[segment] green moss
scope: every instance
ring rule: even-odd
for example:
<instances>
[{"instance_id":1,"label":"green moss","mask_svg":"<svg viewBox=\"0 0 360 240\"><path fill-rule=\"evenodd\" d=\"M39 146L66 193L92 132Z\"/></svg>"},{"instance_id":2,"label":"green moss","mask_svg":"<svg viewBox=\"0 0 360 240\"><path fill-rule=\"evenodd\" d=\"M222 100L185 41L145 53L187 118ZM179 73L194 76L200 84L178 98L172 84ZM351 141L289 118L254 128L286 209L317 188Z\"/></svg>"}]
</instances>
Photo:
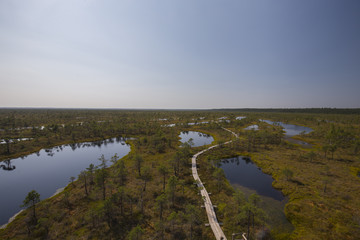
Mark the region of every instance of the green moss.
<instances>
[{"instance_id":1,"label":"green moss","mask_svg":"<svg viewBox=\"0 0 360 240\"><path fill-rule=\"evenodd\" d=\"M360 173L360 167L352 167L354 166L350 167L350 173L353 175L358 177Z\"/></svg>"}]
</instances>

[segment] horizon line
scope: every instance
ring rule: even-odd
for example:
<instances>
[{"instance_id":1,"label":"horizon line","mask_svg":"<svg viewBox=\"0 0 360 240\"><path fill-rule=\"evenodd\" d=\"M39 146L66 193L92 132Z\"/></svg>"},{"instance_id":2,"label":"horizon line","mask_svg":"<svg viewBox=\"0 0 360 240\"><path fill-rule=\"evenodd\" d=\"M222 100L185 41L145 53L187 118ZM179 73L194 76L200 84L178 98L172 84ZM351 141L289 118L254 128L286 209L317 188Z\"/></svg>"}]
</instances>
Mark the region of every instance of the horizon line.
<instances>
[{"instance_id":1,"label":"horizon line","mask_svg":"<svg viewBox=\"0 0 360 240\"><path fill-rule=\"evenodd\" d=\"M73 110L192 110L196 111L207 110L253 110L251 109L258 110L297 110L320 109L332 109L345 110L349 109L353 110L360 109L360 107L241 107L237 108L233 107L226 108L228 107L218 108L127 108L107 107L0 107L1 110L6 109L44 109Z\"/></svg>"}]
</instances>

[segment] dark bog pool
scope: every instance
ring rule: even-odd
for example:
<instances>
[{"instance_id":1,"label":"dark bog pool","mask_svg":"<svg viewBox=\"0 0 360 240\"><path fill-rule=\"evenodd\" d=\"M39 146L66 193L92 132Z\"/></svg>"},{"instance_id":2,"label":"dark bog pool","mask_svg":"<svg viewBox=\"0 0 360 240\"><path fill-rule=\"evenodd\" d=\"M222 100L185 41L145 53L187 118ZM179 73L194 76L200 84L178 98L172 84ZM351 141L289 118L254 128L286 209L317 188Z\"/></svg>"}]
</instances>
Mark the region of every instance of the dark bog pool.
<instances>
[{"instance_id":1,"label":"dark bog pool","mask_svg":"<svg viewBox=\"0 0 360 240\"><path fill-rule=\"evenodd\" d=\"M270 197L276 200L281 201L285 199L281 192L273 188L272 185L273 180L271 176L262 172L249 158L239 157L234 157L236 158L223 159L219 162L219 166L224 170L226 178L230 181L231 184L237 184L256 191L260 195Z\"/></svg>"},{"instance_id":2,"label":"dark bog pool","mask_svg":"<svg viewBox=\"0 0 360 240\"><path fill-rule=\"evenodd\" d=\"M286 136L290 137L301 134L301 133L305 133L305 134L309 133L314 130L312 129L307 127L290 124L286 124L281 122L275 122L268 120L260 120L269 124L278 125L282 127L283 127Z\"/></svg>"},{"instance_id":3,"label":"dark bog pool","mask_svg":"<svg viewBox=\"0 0 360 240\"><path fill-rule=\"evenodd\" d=\"M99 159L103 153L106 159L110 159L116 152L119 157L123 157L130 151L130 147L120 138L115 138L97 142L91 142L60 146L50 149L44 149L37 153L29 155L24 158L13 159L9 162L0 162L4 167L0 168L0 190L1 194L0 201L0 225L7 223L8 219L22 209L20 207L28 192L34 189L39 193L42 199L47 198L54 194L56 190L67 185L71 176L77 177L81 171L86 169L92 162L95 166L99 164L98 157Z\"/></svg>"},{"instance_id":4,"label":"dark bog pool","mask_svg":"<svg viewBox=\"0 0 360 240\"><path fill-rule=\"evenodd\" d=\"M187 142L191 139L192 139L194 144L193 146L196 147L211 144L214 140L212 136L200 132L192 131L184 131L179 135L181 139L179 140L183 143Z\"/></svg>"}]
</instances>

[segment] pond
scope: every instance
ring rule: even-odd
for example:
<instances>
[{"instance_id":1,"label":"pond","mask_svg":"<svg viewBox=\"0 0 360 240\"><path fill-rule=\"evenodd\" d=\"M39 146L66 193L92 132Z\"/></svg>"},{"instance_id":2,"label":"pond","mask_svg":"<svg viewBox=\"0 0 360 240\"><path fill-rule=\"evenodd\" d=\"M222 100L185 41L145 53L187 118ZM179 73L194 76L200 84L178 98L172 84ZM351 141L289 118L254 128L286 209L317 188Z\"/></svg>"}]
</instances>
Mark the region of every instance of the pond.
<instances>
[{"instance_id":1,"label":"pond","mask_svg":"<svg viewBox=\"0 0 360 240\"><path fill-rule=\"evenodd\" d=\"M202 121L200 122L192 122L187 124L190 126L196 125L205 124L209 123L209 121Z\"/></svg>"},{"instance_id":2,"label":"pond","mask_svg":"<svg viewBox=\"0 0 360 240\"><path fill-rule=\"evenodd\" d=\"M259 126L257 125L251 125L243 129L248 130L257 130L255 131L259 130Z\"/></svg>"},{"instance_id":3,"label":"pond","mask_svg":"<svg viewBox=\"0 0 360 240\"><path fill-rule=\"evenodd\" d=\"M175 127L176 125L177 124L173 123L171 124L161 125L164 127Z\"/></svg>"},{"instance_id":4,"label":"pond","mask_svg":"<svg viewBox=\"0 0 360 240\"><path fill-rule=\"evenodd\" d=\"M224 159L220 160L219 165L224 171L226 177L233 187L241 190L247 198L253 193L257 193L261 199L260 208L264 210L265 215L267 216L266 221L269 225L271 229L278 229L283 232L291 233L294 228L290 222L287 219L284 212L284 208L288 198L285 198L281 192L273 188L272 185L273 180L271 176L264 173L248 158L239 156L234 158Z\"/></svg>"},{"instance_id":5,"label":"pond","mask_svg":"<svg viewBox=\"0 0 360 240\"><path fill-rule=\"evenodd\" d=\"M183 143L187 142L191 139L192 139L194 144L193 147L196 147L211 144L214 140L212 136L200 132L192 131L184 131L178 136L182 139L179 140Z\"/></svg>"},{"instance_id":6,"label":"pond","mask_svg":"<svg viewBox=\"0 0 360 240\"><path fill-rule=\"evenodd\" d=\"M235 118L237 119L235 120L241 120L247 118L244 116L239 116Z\"/></svg>"},{"instance_id":7,"label":"pond","mask_svg":"<svg viewBox=\"0 0 360 240\"><path fill-rule=\"evenodd\" d=\"M226 178L228 179L231 184L237 184L256 191L260 195L270 197L276 200L280 201L284 200L283 194L279 191L273 188L272 185L273 180L271 176L262 172L249 158L239 156L234 158L224 159L220 160L220 167L224 170Z\"/></svg>"},{"instance_id":8,"label":"pond","mask_svg":"<svg viewBox=\"0 0 360 240\"><path fill-rule=\"evenodd\" d=\"M309 133L314 130L312 129L307 127L290 124L286 124L281 122L275 122L268 120L260 120L269 124L275 125L279 125L279 126L283 127L286 136L290 137L304 133L305 134Z\"/></svg>"},{"instance_id":9,"label":"pond","mask_svg":"<svg viewBox=\"0 0 360 240\"><path fill-rule=\"evenodd\" d=\"M71 176L77 177L81 171L86 169L90 164L99 165L99 159L103 153L106 159L110 159L116 153L120 158L128 154L130 150L130 146L126 144L122 138L114 138L102 141L81 143L60 146L49 149L44 149L37 153L32 154L22 158L18 158L3 162L0 162L4 167L0 168L0 189L1 193L0 204L0 225L7 223L10 217L21 210L20 206L25 198L28 192L35 189L41 196L42 200L53 195L57 189L61 188L67 185Z\"/></svg>"}]
</instances>

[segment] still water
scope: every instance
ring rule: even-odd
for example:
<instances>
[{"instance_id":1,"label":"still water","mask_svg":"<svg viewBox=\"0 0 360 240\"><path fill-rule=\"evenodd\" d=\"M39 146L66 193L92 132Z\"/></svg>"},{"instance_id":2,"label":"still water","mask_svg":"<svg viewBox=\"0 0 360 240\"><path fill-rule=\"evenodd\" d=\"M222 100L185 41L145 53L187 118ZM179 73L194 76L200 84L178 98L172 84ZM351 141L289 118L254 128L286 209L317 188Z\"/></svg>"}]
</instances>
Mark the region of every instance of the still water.
<instances>
[{"instance_id":1,"label":"still water","mask_svg":"<svg viewBox=\"0 0 360 240\"><path fill-rule=\"evenodd\" d=\"M294 229L290 222L287 219L284 212L284 207L287 202L287 198L284 197L281 192L273 188L272 185L273 180L271 176L264 173L248 158L240 157L233 158L219 160L220 166L224 171L226 177L233 186L243 192L248 197L253 193L257 193L260 197L260 208L264 210L265 216L267 216L265 222L270 225L270 229L278 229L285 233L291 233Z\"/></svg>"},{"instance_id":2,"label":"still water","mask_svg":"<svg viewBox=\"0 0 360 240\"><path fill-rule=\"evenodd\" d=\"M120 158L128 154L130 150L130 146L124 143L124 139L118 138L115 138L102 141L81 143L60 146L50 149L44 149L37 153L32 154L22 158L12 159L10 163L0 162L4 167L0 168L0 190L1 194L0 201L0 225L7 223L8 219L16 213L21 210L20 206L30 190L35 190L39 193L42 200L49 197L54 194L56 190L67 185L71 176L77 177L81 171L86 169L90 164L99 165L98 159L103 154L106 159L110 159L116 153ZM4 170L7 168L13 170Z\"/></svg>"},{"instance_id":3,"label":"still water","mask_svg":"<svg viewBox=\"0 0 360 240\"><path fill-rule=\"evenodd\" d=\"M231 184L237 184L256 191L260 195L270 197L276 200L281 201L285 199L281 192L273 188L272 185L273 180L271 176L262 172L260 168L258 168L249 158L239 157L223 159L219 162L220 166L224 171L226 177Z\"/></svg>"},{"instance_id":4,"label":"still water","mask_svg":"<svg viewBox=\"0 0 360 240\"><path fill-rule=\"evenodd\" d=\"M283 127L286 136L290 137L301 134L302 133L307 134L314 130L312 129L307 127L290 124L286 124L281 122L275 122L268 120L260 120L269 124L275 125L279 125L279 126Z\"/></svg>"},{"instance_id":5,"label":"still water","mask_svg":"<svg viewBox=\"0 0 360 240\"><path fill-rule=\"evenodd\" d=\"M251 125L243 129L248 130L257 130L255 131L259 130L259 126L257 125Z\"/></svg>"},{"instance_id":6,"label":"still water","mask_svg":"<svg viewBox=\"0 0 360 240\"><path fill-rule=\"evenodd\" d=\"M194 144L193 147L196 147L211 144L214 140L212 136L200 132L192 131L184 131L179 135L181 139L179 140L183 143L187 142L191 139L190 138L192 139Z\"/></svg>"}]
</instances>

